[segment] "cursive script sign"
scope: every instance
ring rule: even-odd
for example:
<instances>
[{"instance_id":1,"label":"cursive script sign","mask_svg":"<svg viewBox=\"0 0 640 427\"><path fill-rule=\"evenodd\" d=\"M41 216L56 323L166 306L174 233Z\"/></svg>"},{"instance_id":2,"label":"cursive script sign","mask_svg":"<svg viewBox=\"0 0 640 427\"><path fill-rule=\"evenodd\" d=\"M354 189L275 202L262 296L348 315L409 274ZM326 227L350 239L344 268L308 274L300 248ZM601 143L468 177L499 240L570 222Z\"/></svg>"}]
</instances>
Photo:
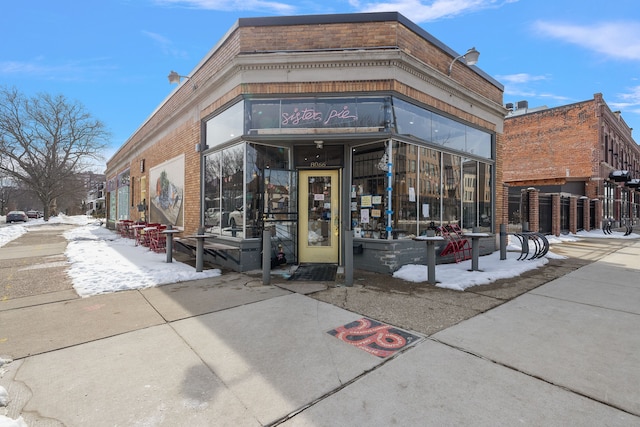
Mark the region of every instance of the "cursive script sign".
<instances>
[{"instance_id":1,"label":"cursive script sign","mask_svg":"<svg viewBox=\"0 0 640 427\"><path fill-rule=\"evenodd\" d=\"M302 126L313 127L317 126L330 127L334 125L357 121L358 117L350 108L348 105L344 105L340 108L329 108L326 112L321 111L315 107L295 107L289 112L282 112L281 117L281 123L282 127L295 126Z\"/></svg>"}]
</instances>

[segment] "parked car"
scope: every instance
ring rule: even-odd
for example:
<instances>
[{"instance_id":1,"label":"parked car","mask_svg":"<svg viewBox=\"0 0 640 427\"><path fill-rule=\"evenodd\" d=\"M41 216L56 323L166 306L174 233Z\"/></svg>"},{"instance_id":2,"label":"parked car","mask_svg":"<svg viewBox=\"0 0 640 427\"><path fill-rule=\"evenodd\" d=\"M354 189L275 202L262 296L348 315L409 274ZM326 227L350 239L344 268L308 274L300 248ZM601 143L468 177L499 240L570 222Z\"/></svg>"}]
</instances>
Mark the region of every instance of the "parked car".
<instances>
[{"instance_id":1,"label":"parked car","mask_svg":"<svg viewBox=\"0 0 640 427\"><path fill-rule=\"evenodd\" d=\"M28 218L27 214L23 211L10 211L6 216L6 223L20 222L27 222Z\"/></svg>"},{"instance_id":2,"label":"parked car","mask_svg":"<svg viewBox=\"0 0 640 427\"><path fill-rule=\"evenodd\" d=\"M41 212L39 211L34 210L30 210L26 212L28 218L40 218L43 216Z\"/></svg>"},{"instance_id":3,"label":"parked car","mask_svg":"<svg viewBox=\"0 0 640 427\"><path fill-rule=\"evenodd\" d=\"M217 210L213 208L208 208L205 212L205 225L208 226L219 226L220 224L220 219L221 215L220 210Z\"/></svg>"},{"instance_id":4,"label":"parked car","mask_svg":"<svg viewBox=\"0 0 640 427\"><path fill-rule=\"evenodd\" d=\"M233 211L229 214L229 225L232 229L236 229L237 228L242 227L243 222L244 210L244 206L240 206Z\"/></svg>"}]
</instances>

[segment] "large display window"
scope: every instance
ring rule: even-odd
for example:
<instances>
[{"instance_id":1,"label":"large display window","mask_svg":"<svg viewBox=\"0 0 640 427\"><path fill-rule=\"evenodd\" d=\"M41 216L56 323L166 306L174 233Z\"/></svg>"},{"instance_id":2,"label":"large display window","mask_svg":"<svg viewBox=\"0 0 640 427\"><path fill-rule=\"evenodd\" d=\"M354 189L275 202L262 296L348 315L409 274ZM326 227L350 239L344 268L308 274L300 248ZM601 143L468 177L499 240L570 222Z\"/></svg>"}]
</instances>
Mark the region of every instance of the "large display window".
<instances>
[{"instance_id":1,"label":"large display window","mask_svg":"<svg viewBox=\"0 0 640 427\"><path fill-rule=\"evenodd\" d=\"M280 218L295 206L295 197L291 193L291 189L295 187L295 176L288 170L290 161L289 149L249 143L241 143L207 154L204 158L204 224L208 232L236 238L250 238L259 237L266 219Z\"/></svg>"},{"instance_id":2,"label":"large display window","mask_svg":"<svg viewBox=\"0 0 640 427\"><path fill-rule=\"evenodd\" d=\"M351 225L355 237L376 238L407 238L427 234L428 230L453 223L469 231L479 226L482 231L491 231L491 216L493 205L491 183L492 165L473 159L425 147L398 141L384 141L353 148L351 193L350 197Z\"/></svg>"}]
</instances>

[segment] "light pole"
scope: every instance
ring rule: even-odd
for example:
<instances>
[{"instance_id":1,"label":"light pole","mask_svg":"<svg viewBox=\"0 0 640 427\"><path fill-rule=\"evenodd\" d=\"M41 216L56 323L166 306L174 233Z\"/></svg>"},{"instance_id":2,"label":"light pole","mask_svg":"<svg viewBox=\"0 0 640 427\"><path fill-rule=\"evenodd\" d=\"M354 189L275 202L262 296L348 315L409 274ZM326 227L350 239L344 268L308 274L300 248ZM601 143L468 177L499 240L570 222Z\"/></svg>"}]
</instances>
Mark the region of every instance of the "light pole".
<instances>
[{"instance_id":1,"label":"light pole","mask_svg":"<svg viewBox=\"0 0 640 427\"><path fill-rule=\"evenodd\" d=\"M448 76L451 76L453 66L456 61L464 58L466 64L470 66L475 65L478 61L480 53L473 47L468 49L466 53L458 56L453 59L448 69Z\"/></svg>"}]
</instances>

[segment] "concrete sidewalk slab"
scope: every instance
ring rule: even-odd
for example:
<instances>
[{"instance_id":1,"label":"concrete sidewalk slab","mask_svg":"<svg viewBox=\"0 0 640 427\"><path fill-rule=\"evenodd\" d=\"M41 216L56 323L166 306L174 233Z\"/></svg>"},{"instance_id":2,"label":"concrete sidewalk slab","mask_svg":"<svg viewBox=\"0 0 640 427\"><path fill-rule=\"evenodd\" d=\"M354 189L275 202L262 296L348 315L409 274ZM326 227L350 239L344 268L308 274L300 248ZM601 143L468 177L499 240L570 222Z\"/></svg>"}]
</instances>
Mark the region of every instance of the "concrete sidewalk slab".
<instances>
[{"instance_id":1,"label":"concrete sidewalk slab","mask_svg":"<svg viewBox=\"0 0 640 427\"><path fill-rule=\"evenodd\" d=\"M599 271L593 271L583 272L578 275L571 275L560 278L553 282L542 286L530 292L532 294L601 307L631 313L640 314L640 285L637 281L637 272L633 282L618 283L621 281L613 279L610 271L608 282L593 276L603 273Z\"/></svg>"},{"instance_id":2,"label":"concrete sidewalk slab","mask_svg":"<svg viewBox=\"0 0 640 427\"><path fill-rule=\"evenodd\" d=\"M82 427L163 425L168 426L260 426L253 415L201 361L169 325L162 325L28 358L18 369L14 379L28 386L32 393L22 410L22 415L29 426L53 425Z\"/></svg>"},{"instance_id":3,"label":"concrete sidewalk slab","mask_svg":"<svg viewBox=\"0 0 640 427\"><path fill-rule=\"evenodd\" d=\"M141 292L166 321L172 321L223 310L291 293L274 286L263 286L257 287L247 286L248 278L241 274L226 274L222 276L209 279L183 282L141 290Z\"/></svg>"},{"instance_id":4,"label":"concrete sidewalk slab","mask_svg":"<svg viewBox=\"0 0 640 427\"><path fill-rule=\"evenodd\" d=\"M576 279L583 279L602 282L604 284L612 283L625 284L635 284L639 281L637 279L640 269L629 266L622 265L618 262L611 262L602 260L602 261L588 265L568 274L567 276ZM635 261L638 262L637 255ZM607 258L612 260L615 258ZM616 260L620 261L618 257Z\"/></svg>"},{"instance_id":5,"label":"concrete sidewalk slab","mask_svg":"<svg viewBox=\"0 0 640 427\"><path fill-rule=\"evenodd\" d=\"M58 255L62 253L66 250L67 242L63 241L64 242L33 245L27 245L13 244L10 242L4 246L0 247L0 258L6 262L8 260L12 260L24 258L34 258Z\"/></svg>"},{"instance_id":6,"label":"concrete sidewalk slab","mask_svg":"<svg viewBox=\"0 0 640 427\"><path fill-rule=\"evenodd\" d=\"M128 291L111 294L100 295L89 298L77 299L0 312L0 355L7 355L15 359L63 348L119 334L130 331L164 323L160 316L137 291Z\"/></svg>"},{"instance_id":7,"label":"concrete sidewalk slab","mask_svg":"<svg viewBox=\"0 0 640 427\"><path fill-rule=\"evenodd\" d=\"M437 340L563 387L640 416L640 351L639 316L630 313L532 294L526 294L495 309L475 317L434 335ZM608 292L604 291L600 293L604 301Z\"/></svg>"},{"instance_id":8,"label":"concrete sidewalk slab","mask_svg":"<svg viewBox=\"0 0 640 427\"><path fill-rule=\"evenodd\" d=\"M57 302L78 299L79 297L75 290L64 290L55 292L51 292L30 296L0 301L0 312L10 310Z\"/></svg>"},{"instance_id":9,"label":"concrete sidewalk slab","mask_svg":"<svg viewBox=\"0 0 640 427\"><path fill-rule=\"evenodd\" d=\"M384 360L346 343L329 334L328 331L361 318L362 316L298 294L292 294L260 302L173 323L173 327L259 421L263 426L275 422L343 386L359 376L381 364Z\"/></svg>"},{"instance_id":10,"label":"concrete sidewalk slab","mask_svg":"<svg viewBox=\"0 0 640 427\"><path fill-rule=\"evenodd\" d=\"M547 426L584 426L588 425L627 426L637 424L640 420L636 417L494 363L435 342L427 340L336 393L319 402L282 424L287 427L312 426L350 426L359 427L400 425L405 426L507 426L524 425Z\"/></svg>"},{"instance_id":11,"label":"concrete sidewalk slab","mask_svg":"<svg viewBox=\"0 0 640 427\"><path fill-rule=\"evenodd\" d=\"M461 304L454 305L449 302L442 302L448 298L443 296L437 300L424 297L419 298L415 295L407 295L395 293L385 293L377 292L358 286L330 289L330 291L314 294L313 298L357 313L361 313L367 317L390 323L401 328L418 331L424 335L429 335L478 314L483 310L474 309ZM475 306L485 302L487 309L503 302L493 299L487 298L483 300L475 300ZM459 293L461 297L468 301L466 294Z\"/></svg>"}]
</instances>

